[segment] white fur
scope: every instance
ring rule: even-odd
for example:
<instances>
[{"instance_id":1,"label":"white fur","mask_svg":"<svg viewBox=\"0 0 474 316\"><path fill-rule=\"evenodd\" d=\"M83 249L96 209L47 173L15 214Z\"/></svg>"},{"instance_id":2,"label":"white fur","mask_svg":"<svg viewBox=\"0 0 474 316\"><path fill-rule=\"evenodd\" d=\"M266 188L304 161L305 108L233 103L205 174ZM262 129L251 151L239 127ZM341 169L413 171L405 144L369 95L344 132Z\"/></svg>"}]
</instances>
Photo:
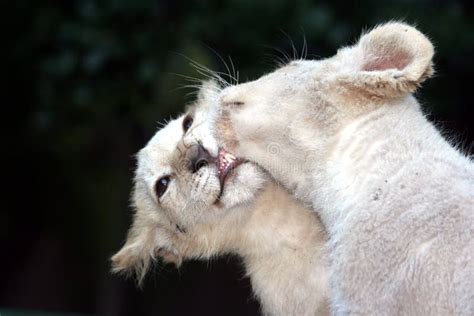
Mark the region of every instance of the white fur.
<instances>
[{"instance_id":1,"label":"white fur","mask_svg":"<svg viewBox=\"0 0 474 316\"><path fill-rule=\"evenodd\" d=\"M376 28L362 37L356 45L341 49L335 57L318 61L296 61L255 81L227 88L222 91L219 108L214 115L214 132L229 150L264 167L299 199L311 206L321 217L330 237L332 309L335 314L372 315L474 315L474 169L472 161L448 143L425 117L412 93L432 72L433 47L429 40L413 27L400 23L389 23Z\"/></svg>"},{"instance_id":2,"label":"white fur","mask_svg":"<svg viewBox=\"0 0 474 316\"><path fill-rule=\"evenodd\" d=\"M179 265L184 259L207 259L228 253L237 254L242 258L246 273L250 277L254 293L261 303L264 315L328 315L328 275L325 251L326 235L317 216L294 199L280 186L270 180L261 169L250 163L240 165L226 184L220 202L214 203L219 192L216 166L211 164L192 174L186 166L186 154L191 145L201 143L213 156L217 156L218 148L215 139L211 136L207 120L208 106L214 102L217 86L210 81L203 85L197 103L188 113L195 118L191 129L184 133L182 128L183 116L171 122L156 134L138 156L133 203L136 212L133 224L124 247L112 259L115 272L120 272L133 270L141 282L156 255L165 261ZM158 199L155 193L155 182L164 175L171 175L171 181L166 192Z\"/></svg>"}]
</instances>

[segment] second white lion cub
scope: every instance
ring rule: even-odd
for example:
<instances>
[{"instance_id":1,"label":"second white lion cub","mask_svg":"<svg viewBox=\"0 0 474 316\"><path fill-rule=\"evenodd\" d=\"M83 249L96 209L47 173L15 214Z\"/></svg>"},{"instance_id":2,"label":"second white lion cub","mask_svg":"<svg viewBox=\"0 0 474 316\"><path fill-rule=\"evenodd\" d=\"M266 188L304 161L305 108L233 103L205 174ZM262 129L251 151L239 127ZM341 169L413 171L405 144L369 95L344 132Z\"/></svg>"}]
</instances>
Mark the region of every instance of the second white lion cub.
<instances>
[{"instance_id":1,"label":"second white lion cub","mask_svg":"<svg viewBox=\"0 0 474 316\"><path fill-rule=\"evenodd\" d=\"M268 175L254 164L236 159L231 154L219 149L210 131L207 120L208 107L215 102L216 92L213 83L207 83L202 88L196 105L185 115L172 121L159 131L139 153L133 197L135 216L126 243L112 259L115 272L132 270L141 281L156 256L179 265L184 259L206 259L228 253L238 254L242 258L246 273L250 277L253 289L262 306L265 315L328 315L328 277L325 252L326 236L317 215L294 199L281 187L269 179Z\"/></svg>"},{"instance_id":2,"label":"second white lion cub","mask_svg":"<svg viewBox=\"0 0 474 316\"><path fill-rule=\"evenodd\" d=\"M427 38L414 28L402 23L389 23L376 28L362 37L356 45L340 49L336 56L327 59L295 61L255 81L227 88L221 92L220 109L216 116L215 133L233 153L256 162L267 170L299 199L311 205L320 215L329 235L331 271L332 309L335 314L368 315L474 315L474 166L471 160L448 143L425 117L412 93L432 72L433 46Z\"/></svg>"}]
</instances>

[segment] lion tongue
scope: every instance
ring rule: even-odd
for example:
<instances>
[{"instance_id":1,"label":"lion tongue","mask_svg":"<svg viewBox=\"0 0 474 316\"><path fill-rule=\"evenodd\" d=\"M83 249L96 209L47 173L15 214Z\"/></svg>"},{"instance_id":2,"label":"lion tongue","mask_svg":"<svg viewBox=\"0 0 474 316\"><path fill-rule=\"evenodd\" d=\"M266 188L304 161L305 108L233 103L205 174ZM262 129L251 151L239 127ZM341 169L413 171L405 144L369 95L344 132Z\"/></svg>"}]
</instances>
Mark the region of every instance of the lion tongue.
<instances>
[{"instance_id":1,"label":"lion tongue","mask_svg":"<svg viewBox=\"0 0 474 316\"><path fill-rule=\"evenodd\" d=\"M218 155L218 164L219 178L221 183L223 183L226 177L232 169L233 169L238 166L241 162L241 160L233 155L227 152L223 149L220 149Z\"/></svg>"}]
</instances>

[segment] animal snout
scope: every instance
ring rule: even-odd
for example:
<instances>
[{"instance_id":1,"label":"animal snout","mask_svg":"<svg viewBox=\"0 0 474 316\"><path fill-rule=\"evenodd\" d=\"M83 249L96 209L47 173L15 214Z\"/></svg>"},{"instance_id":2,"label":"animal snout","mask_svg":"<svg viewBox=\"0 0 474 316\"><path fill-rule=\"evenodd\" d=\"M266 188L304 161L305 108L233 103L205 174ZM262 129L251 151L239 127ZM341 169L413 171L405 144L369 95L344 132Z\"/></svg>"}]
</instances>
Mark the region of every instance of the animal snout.
<instances>
[{"instance_id":1,"label":"animal snout","mask_svg":"<svg viewBox=\"0 0 474 316\"><path fill-rule=\"evenodd\" d=\"M206 166L215 161L215 158L211 156L207 150L200 144L195 144L187 149L185 160L186 158L187 166L188 170L195 173L203 167Z\"/></svg>"}]
</instances>

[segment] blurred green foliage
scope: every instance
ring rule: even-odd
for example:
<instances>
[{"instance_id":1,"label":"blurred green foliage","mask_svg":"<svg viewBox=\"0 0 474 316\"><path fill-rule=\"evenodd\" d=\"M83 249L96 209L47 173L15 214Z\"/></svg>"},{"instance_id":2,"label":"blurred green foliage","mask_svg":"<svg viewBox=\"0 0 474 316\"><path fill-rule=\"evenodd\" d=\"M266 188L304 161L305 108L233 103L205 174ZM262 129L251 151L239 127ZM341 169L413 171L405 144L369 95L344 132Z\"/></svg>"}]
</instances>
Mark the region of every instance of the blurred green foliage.
<instances>
[{"instance_id":1,"label":"blurred green foliage","mask_svg":"<svg viewBox=\"0 0 474 316\"><path fill-rule=\"evenodd\" d=\"M212 69L225 72L226 68L214 50L229 62L230 55L243 81L251 80L274 68L279 50L292 54L292 43L301 51L305 36L311 57L326 57L334 54L338 47L353 43L362 31L384 21L401 19L415 24L434 41L437 51L435 61L438 77L430 80L419 95L428 108L468 141L472 141L472 131L467 131L468 124L472 123L471 77L474 72L474 28L473 5L468 1L405 0L387 1L231 0L227 1L209 0L187 1L113 0L27 1L20 0L2 4L4 51L4 76L7 82L5 88L12 98L7 124L12 124L6 145L9 150L5 155L16 163L5 172L11 177L10 212L1 218L1 231L13 240L11 266L22 272L39 268L32 263L29 253L38 247L36 241L45 240L55 245L63 271L49 278L52 283L57 282L64 302L57 305L90 311L109 282L108 258L121 244L130 220L128 200L134 163L133 155L157 129L157 122L179 113L192 98L186 95L190 90L176 88L188 83L177 74L201 78L183 55ZM61 283L55 278L66 278L73 286ZM35 286L33 281L26 280L25 286Z\"/></svg>"}]
</instances>

